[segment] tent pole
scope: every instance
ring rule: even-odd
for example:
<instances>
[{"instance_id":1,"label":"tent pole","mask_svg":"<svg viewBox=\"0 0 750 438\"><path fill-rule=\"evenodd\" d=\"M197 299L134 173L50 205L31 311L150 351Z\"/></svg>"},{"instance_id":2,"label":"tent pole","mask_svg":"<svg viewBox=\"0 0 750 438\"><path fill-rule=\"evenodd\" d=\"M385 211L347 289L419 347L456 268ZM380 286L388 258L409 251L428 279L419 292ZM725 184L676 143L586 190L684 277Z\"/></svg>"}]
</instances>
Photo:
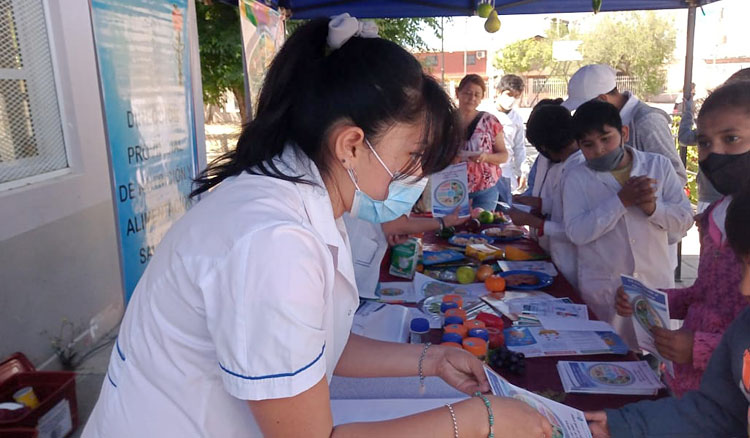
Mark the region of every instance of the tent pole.
<instances>
[{"instance_id":1,"label":"tent pole","mask_svg":"<svg viewBox=\"0 0 750 438\"><path fill-rule=\"evenodd\" d=\"M685 67L683 94L683 99L689 98L692 91L692 82L694 55L695 23L696 25L696 7L692 1L688 11L687 38L686 50Z\"/></svg>"},{"instance_id":2,"label":"tent pole","mask_svg":"<svg viewBox=\"0 0 750 438\"><path fill-rule=\"evenodd\" d=\"M695 1L691 0L688 12L687 37L686 46L685 69L683 92L683 103L692 98L692 83L694 56L694 45L696 17L696 8ZM675 281L681 281L682 242L680 241L677 246L678 255L678 263L675 272ZM687 145L680 145L680 157L684 166L687 165Z\"/></svg>"},{"instance_id":3,"label":"tent pole","mask_svg":"<svg viewBox=\"0 0 750 438\"><path fill-rule=\"evenodd\" d=\"M441 85L445 90L445 62L444 39L444 17L441 17L441 73Z\"/></svg>"}]
</instances>

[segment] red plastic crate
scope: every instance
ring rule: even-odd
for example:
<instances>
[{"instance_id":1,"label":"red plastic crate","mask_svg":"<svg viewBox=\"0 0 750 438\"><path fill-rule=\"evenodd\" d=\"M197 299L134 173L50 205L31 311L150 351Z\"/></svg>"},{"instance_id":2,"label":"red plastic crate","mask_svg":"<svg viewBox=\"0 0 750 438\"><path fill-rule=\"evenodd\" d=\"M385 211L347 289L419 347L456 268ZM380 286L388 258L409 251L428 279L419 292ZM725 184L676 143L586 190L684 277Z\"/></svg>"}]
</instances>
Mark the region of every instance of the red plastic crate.
<instances>
[{"instance_id":1,"label":"red plastic crate","mask_svg":"<svg viewBox=\"0 0 750 438\"><path fill-rule=\"evenodd\" d=\"M12 401L14 392L26 386L31 386L40 402L39 406L20 417L5 421L0 421L0 437L5 438L10 429L30 428L36 432L45 432L42 436L67 437L78 427L78 415L77 400L75 388L75 372L66 372L36 371L27 358L20 353L16 353L0 365L0 401ZM36 435L8 435L8 436L29 437Z\"/></svg>"}]
</instances>

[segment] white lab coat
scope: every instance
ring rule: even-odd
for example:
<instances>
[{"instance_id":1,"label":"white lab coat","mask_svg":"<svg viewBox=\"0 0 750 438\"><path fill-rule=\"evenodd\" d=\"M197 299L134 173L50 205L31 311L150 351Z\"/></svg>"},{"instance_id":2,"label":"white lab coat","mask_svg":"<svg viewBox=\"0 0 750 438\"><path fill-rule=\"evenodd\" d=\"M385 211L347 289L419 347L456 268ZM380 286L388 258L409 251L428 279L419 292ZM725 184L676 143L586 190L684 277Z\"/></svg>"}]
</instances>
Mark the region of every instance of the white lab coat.
<instances>
[{"instance_id":1,"label":"white lab coat","mask_svg":"<svg viewBox=\"0 0 750 438\"><path fill-rule=\"evenodd\" d=\"M512 109L507 113L498 110L493 113L497 116L503 127L504 141L510 157L506 163L501 164L502 177L510 179L511 185L511 191L515 191L518 187L517 179L522 176L524 163L526 158L525 135L525 127L523 118L516 109Z\"/></svg>"},{"instance_id":2,"label":"white lab coat","mask_svg":"<svg viewBox=\"0 0 750 438\"><path fill-rule=\"evenodd\" d=\"M360 298L377 299L376 291L379 280L381 263L388 247L387 241L381 225L362 220L345 213L343 217L350 240L356 281Z\"/></svg>"},{"instance_id":3,"label":"white lab coat","mask_svg":"<svg viewBox=\"0 0 750 438\"><path fill-rule=\"evenodd\" d=\"M577 289L578 285L577 268L577 253L576 246L570 241L565 231L563 203L564 175L572 168L583 163L585 159L580 151L576 151L567 158L565 162L554 164L545 159L549 166L546 171L546 178L541 178L540 196L542 200L542 211L546 218L544 225L544 233L538 239L540 245L549 253L559 272Z\"/></svg>"},{"instance_id":4,"label":"white lab coat","mask_svg":"<svg viewBox=\"0 0 750 438\"><path fill-rule=\"evenodd\" d=\"M536 197L540 197L541 191L548 176L548 172L550 167L553 163L545 157L539 153L536 160L537 162L537 166L532 188L531 196Z\"/></svg>"},{"instance_id":5,"label":"white lab coat","mask_svg":"<svg viewBox=\"0 0 750 438\"><path fill-rule=\"evenodd\" d=\"M243 174L226 180L191 209L167 233L138 284L124 316L100 397L83 432L83 438L181 437L253 437L262 436L245 401L295 396L325 378L329 381L348 339L358 300L348 240L343 221L334 219L330 200L316 167L300 152L289 146L276 164L290 175L303 175L318 185L297 184L265 176Z\"/></svg>"},{"instance_id":6,"label":"white lab coat","mask_svg":"<svg viewBox=\"0 0 750 438\"><path fill-rule=\"evenodd\" d=\"M632 276L654 288L669 288L674 286L674 276L669 262L668 245L668 234L687 232L692 223L692 212L690 204L682 189L682 185L668 159L660 155L635 150L627 147L633 155L632 176L646 175L657 180L656 211L649 217L636 206L625 208L617 195L622 188L610 172L595 172L583 164L570 168L565 177L563 203L565 229L570 240L578 247L578 282L583 299L601 320L611 323L632 347L634 343L632 323L615 317L614 300L616 291L621 283L620 274Z\"/></svg>"}]
</instances>

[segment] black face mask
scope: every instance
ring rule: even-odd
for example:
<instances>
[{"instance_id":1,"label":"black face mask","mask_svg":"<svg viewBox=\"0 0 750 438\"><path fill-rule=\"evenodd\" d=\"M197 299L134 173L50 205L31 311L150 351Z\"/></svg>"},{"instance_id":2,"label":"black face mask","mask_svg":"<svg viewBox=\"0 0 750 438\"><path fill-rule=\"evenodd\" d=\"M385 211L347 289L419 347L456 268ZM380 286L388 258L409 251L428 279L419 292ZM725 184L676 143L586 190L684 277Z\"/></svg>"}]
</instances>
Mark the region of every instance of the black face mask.
<instances>
[{"instance_id":1,"label":"black face mask","mask_svg":"<svg viewBox=\"0 0 750 438\"><path fill-rule=\"evenodd\" d=\"M699 162L700 169L706 176L717 191L724 195L731 195L750 184L750 151L744 153L732 155L722 154L710 153L707 158Z\"/></svg>"}]
</instances>

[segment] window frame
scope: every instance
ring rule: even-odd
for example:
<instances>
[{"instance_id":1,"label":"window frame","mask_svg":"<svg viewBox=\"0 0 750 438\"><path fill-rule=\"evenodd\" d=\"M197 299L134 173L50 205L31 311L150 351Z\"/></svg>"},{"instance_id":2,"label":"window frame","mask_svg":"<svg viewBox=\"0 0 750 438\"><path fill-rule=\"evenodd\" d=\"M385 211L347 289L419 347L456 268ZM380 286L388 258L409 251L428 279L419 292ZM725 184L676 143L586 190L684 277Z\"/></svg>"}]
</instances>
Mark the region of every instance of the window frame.
<instances>
[{"instance_id":1,"label":"window frame","mask_svg":"<svg viewBox=\"0 0 750 438\"><path fill-rule=\"evenodd\" d=\"M40 44L47 44L47 48L51 70L52 88L55 93L60 126L63 152L68 166L59 169L55 169L0 183L0 193L16 188L38 183L72 173L74 166L74 160L71 152L69 130L64 105L64 93L61 85L60 68L58 56L58 44L52 24L49 0L38 0L41 5L46 37L46 41L42 42L30 37L26 26L17 26L18 32L23 43L34 48L24 50L24 46L20 47L22 59L29 59L23 54L37 52ZM7 163L0 163L0 170L7 168L27 168L37 165L44 152L52 151L56 143L55 139L45 133L34 132L40 154L34 157L20 158ZM4 73L1 79L20 80L25 80L29 89L33 83L37 83L42 73L38 67L26 67L20 70L16 69L0 69ZM32 109L32 122L34 121L33 108L45 106L36 93L28 92L29 104ZM10 0L14 15L22 9L16 6L26 0ZM22 21L17 18L16 22Z\"/></svg>"}]
</instances>

